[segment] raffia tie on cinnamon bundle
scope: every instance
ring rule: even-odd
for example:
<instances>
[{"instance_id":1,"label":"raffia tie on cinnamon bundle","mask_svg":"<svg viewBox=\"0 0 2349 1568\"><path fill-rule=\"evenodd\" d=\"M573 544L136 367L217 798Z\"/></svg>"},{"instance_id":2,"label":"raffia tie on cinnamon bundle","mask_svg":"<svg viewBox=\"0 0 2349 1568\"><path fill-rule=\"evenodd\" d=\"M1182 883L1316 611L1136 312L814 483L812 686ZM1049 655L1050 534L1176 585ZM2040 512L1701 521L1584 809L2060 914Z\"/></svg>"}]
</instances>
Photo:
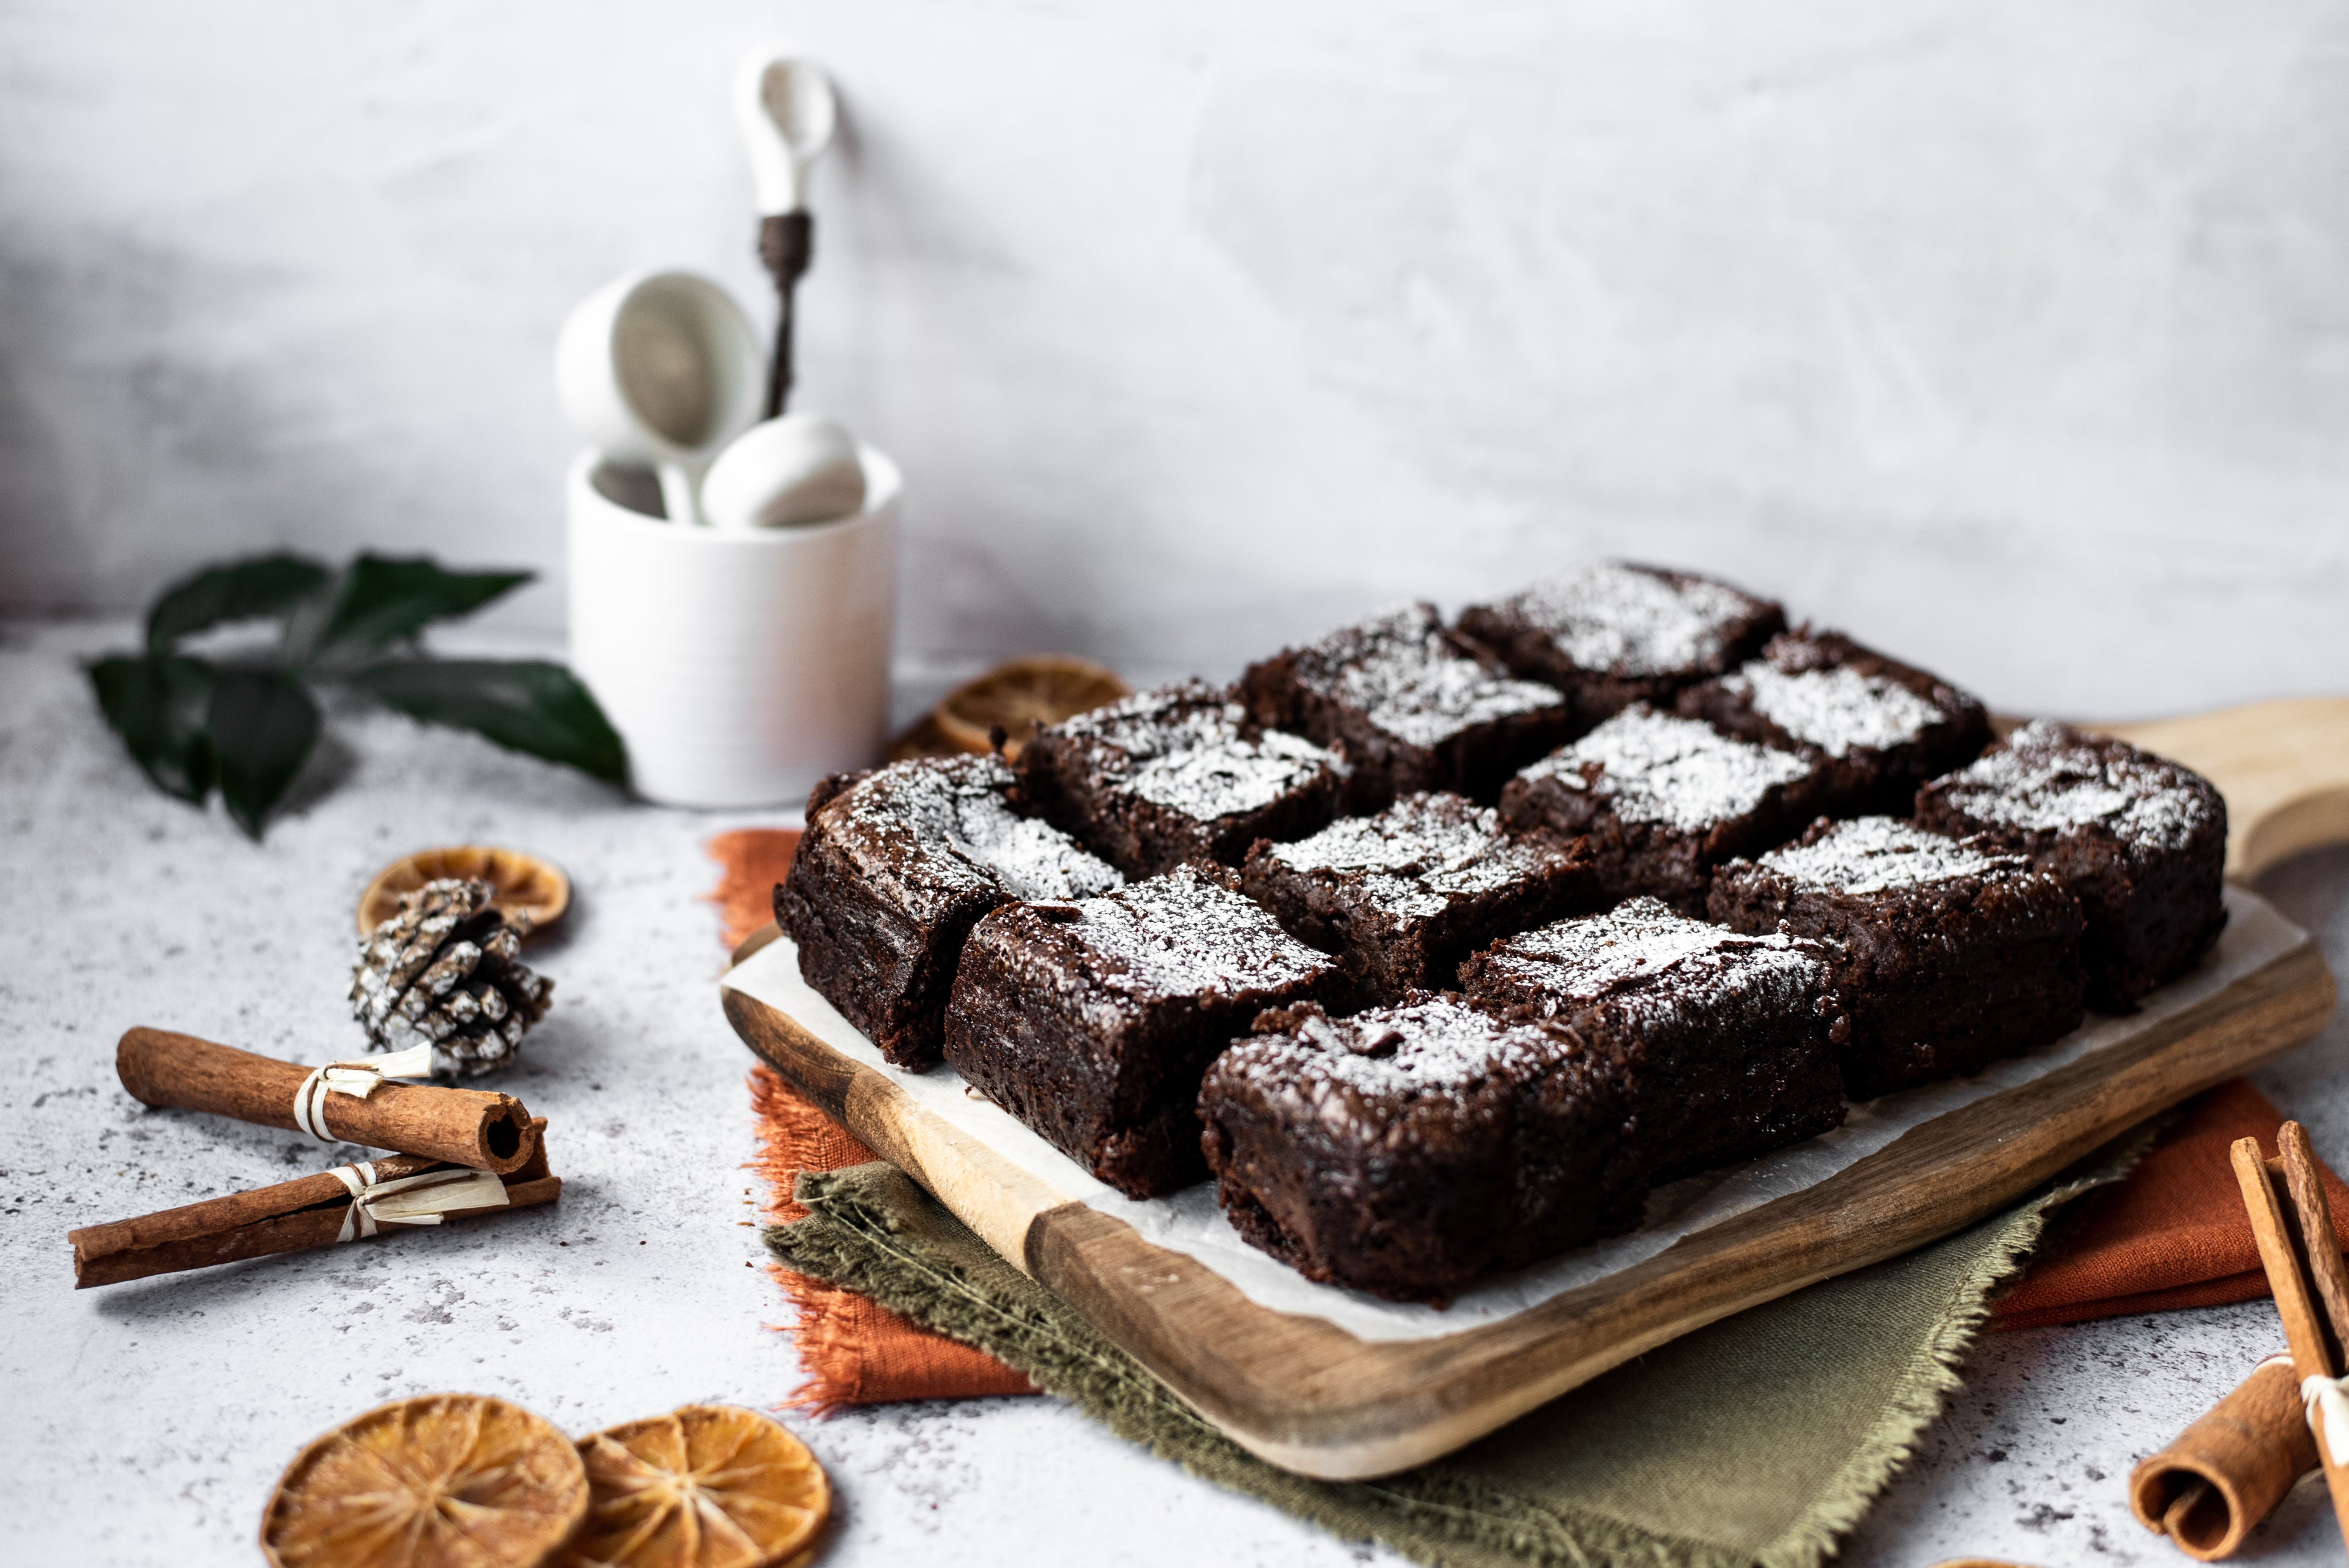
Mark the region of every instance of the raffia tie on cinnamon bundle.
<instances>
[{"instance_id":1,"label":"raffia tie on cinnamon bundle","mask_svg":"<svg viewBox=\"0 0 2349 1568\"><path fill-rule=\"evenodd\" d=\"M276 1253L351 1243L412 1227L429 1226L555 1202L563 1185L548 1168L541 1119L530 1124L530 1160L503 1176L422 1156L402 1154L140 1217L72 1231L77 1288L87 1288Z\"/></svg>"},{"instance_id":2,"label":"raffia tie on cinnamon bundle","mask_svg":"<svg viewBox=\"0 0 2349 1568\"><path fill-rule=\"evenodd\" d=\"M2235 1142L2230 1155L2290 1349L2260 1364L2249 1378L2166 1448L2137 1464L2130 1479L2130 1502L2139 1521L2197 1559L2213 1561L2231 1555L2302 1477L2322 1467L2345 1534L2349 1532L2349 1265L2344 1265L2312 1147L2302 1125L2287 1120L2278 1131L2278 1157L2264 1160L2255 1139Z\"/></svg>"}]
</instances>

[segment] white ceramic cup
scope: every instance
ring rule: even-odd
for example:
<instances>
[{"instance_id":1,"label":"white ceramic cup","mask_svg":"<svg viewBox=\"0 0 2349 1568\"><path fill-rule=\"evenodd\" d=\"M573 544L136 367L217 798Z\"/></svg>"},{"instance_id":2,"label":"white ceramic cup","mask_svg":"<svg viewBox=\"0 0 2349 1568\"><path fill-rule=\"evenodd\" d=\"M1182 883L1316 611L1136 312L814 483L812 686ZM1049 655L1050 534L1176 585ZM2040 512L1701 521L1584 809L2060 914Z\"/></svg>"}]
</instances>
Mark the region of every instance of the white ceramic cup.
<instances>
[{"instance_id":1,"label":"white ceramic cup","mask_svg":"<svg viewBox=\"0 0 2349 1568\"><path fill-rule=\"evenodd\" d=\"M558 336L554 369L558 396L568 417L587 439L616 463L655 467L660 474L666 511L671 521L689 525L701 521L693 497L703 471L722 447L760 418L764 366L761 349L740 307L719 284L688 272L627 273L597 290L574 308Z\"/></svg>"},{"instance_id":2,"label":"white ceramic cup","mask_svg":"<svg viewBox=\"0 0 2349 1568\"><path fill-rule=\"evenodd\" d=\"M575 459L566 478L570 663L626 742L636 792L660 804L710 808L798 805L823 774L877 763L886 744L901 474L886 455L863 446L866 503L854 516L799 528L740 532L672 526L647 512L657 492L651 474L619 468L591 449Z\"/></svg>"}]
</instances>

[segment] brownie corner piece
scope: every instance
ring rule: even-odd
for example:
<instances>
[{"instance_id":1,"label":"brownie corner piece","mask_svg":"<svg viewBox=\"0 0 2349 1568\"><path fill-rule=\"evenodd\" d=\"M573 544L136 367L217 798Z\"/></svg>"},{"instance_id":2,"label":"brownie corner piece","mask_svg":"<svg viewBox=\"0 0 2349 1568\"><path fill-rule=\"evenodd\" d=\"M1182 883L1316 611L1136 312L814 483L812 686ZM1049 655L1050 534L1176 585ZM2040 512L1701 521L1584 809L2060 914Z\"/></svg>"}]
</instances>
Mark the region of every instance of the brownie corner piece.
<instances>
[{"instance_id":1,"label":"brownie corner piece","mask_svg":"<svg viewBox=\"0 0 2349 1568\"><path fill-rule=\"evenodd\" d=\"M1229 692L1194 680L1143 692L1034 733L1017 763L1022 785L1043 815L1130 876L1147 877L1190 860L1237 864L1257 839L1290 840L1315 831L1337 814L1344 781L1338 758L1301 737L1257 727Z\"/></svg>"},{"instance_id":2,"label":"brownie corner piece","mask_svg":"<svg viewBox=\"0 0 2349 1568\"><path fill-rule=\"evenodd\" d=\"M2025 855L2064 884L2079 901L2085 922L2082 947L2090 1006L2127 1013L2153 988L2191 969L2215 944L2226 922L2223 884L2228 824L2226 802L2210 782L2185 767L2121 741L2042 719L2024 727L1970 765L1920 789L1915 804L1920 822L1951 835L1980 835L2001 848Z\"/></svg>"},{"instance_id":3,"label":"brownie corner piece","mask_svg":"<svg viewBox=\"0 0 2349 1568\"><path fill-rule=\"evenodd\" d=\"M1314 835L1288 843L1258 842L1242 868L1243 889L1300 940L1340 955L1363 1000L1394 1002L1410 990L1446 988L1461 958L1497 936L1602 904L1598 878L1580 841L1503 832L1496 812L1455 794L1434 792L1404 795L1378 815L1341 819Z\"/></svg>"},{"instance_id":4,"label":"brownie corner piece","mask_svg":"<svg viewBox=\"0 0 2349 1568\"><path fill-rule=\"evenodd\" d=\"M1225 1051L1208 1070L1198 1099L1205 1149L1223 1209L1244 1238L1311 1278L1397 1299L1444 1301L1487 1273L1523 1265L1637 1224L1647 1189L1626 1136L1630 1105L1617 1065L1551 1025L1506 1020L1452 997L1415 995L1400 1005L1335 1020L1309 1006L1260 1019L1258 1033Z\"/></svg>"},{"instance_id":5,"label":"brownie corner piece","mask_svg":"<svg viewBox=\"0 0 2349 1568\"><path fill-rule=\"evenodd\" d=\"M1573 731L1573 713L1563 692L1509 675L1494 657L1447 631L1433 605L1418 602L1368 618L1253 665L1243 676L1239 688L1254 719L1264 726L1295 732L1342 754L1351 769L1351 797L1361 809L1376 810L1401 793L1444 789L1489 801L1511 772L1551 749Z\"/></svg>"},{"instance_id":6,"label":"brownie corner piece","mask_svg":"<svg viewBox=\"0 0 2349 1568\"><path fill-rule=\"evenodd\" d=\"M1682 716L1704 719L1727 734L1818 758L1823 766L1819 809L1829 816L1908 812L1919 786L1976 758L1992 740L1987 713L1980 700L1926 671L1883 655L1843 634L1806 626L1774 637L1758 656L1725 676L1682 691L1676 705Z\"/></svg>"},{"instance_id":7,"label":"brownie corner piece","mask_svg":"<svg viewBox=\"0 0 2349 1568\"><path fill-rule=\"evenodd\" d=\"M1692 911L1702 908L1713 867L1730 857L1774 846L1798 832L1814 813L1821 770L1817 760L1724 734L1704 723L1637 704L1516 776L1502 793L1502 819L1515 830L1585 837L1600 885L1611 898L1651 895Z\"/></svg>"},{"instance_id":8,"label":"brownie corner piece","mask_svg":"<svg viewBox=\"0 0 2349 1568\"><path fill-rule=\"evenodd\" d=\"M1340 1003L1349 987L1338 965L1287 935L1267 913L1204 868L1185 865L1164 876L1081 901L1008 904L978 922L966 944L945 1019L945 1057L972 1086L1108 1184L1134 1198L1168 1193L1206 1176L1195 1106L1200 1080L1209 1063L1264 1010L1310 1001Z\"/></svg>"},{"instance_id":9,"label":"brownie corner piece","mask_svg":"<svg viewBox=\"0 0 2349 1568\"><path fill-rule=\"evenodd\" d=\"M1796 842L1751 861L1734 861L1715 871L1710 909L1713 917L1742 932L1782 932L1816 940L1827 958L1850 1027L1837 1051L1847 1094L1857 1101L1938 1078L1977 1074L1992 1061L2052 1043L2077 1026L2082 1019L2081 921L2075 900L2055 879L1981 840L1958 841L1888 816L1818 822Z\"/></svg>"},{"instance_id":10,"label":"brownie corner piece","mask_svg":"<svg viewBox=\"0 0 2349 1568\"><path fill-rule=\"evenodd\" d=\"M1659 1181L1749 1159L1839 1126L1845 1109L1833 1047L1847 1025L1833 993L1829 967L1816 944L1786 934L1746 934L1679 913L1653 898L1637 898L1600 915L1563 920L1490 944L1461 965L1461 988L1471 1000L1512 1018L1556 1020L1597 1051L1623 1063L1642 1163Z\"/></svg>"},{"instance_id":11,"label":"brownie corner piece","mask_svg":"<svg viewBox=\"0 0 2349 1568\"><path fill-rule=\"evenodd\" d=\"M874 770L833 776L817 786L788 874L772 893L778 924L796 944L802 977L898 1067L925 1069L938 1060L945 1007L964 941L975 921L1013 899L1081 897L1114 888L1123 878L1050 825L1023 816L1013 807L1011 771L994 758L957 757L905 760Z\"/></svg>"},{"instance_id":12,"label":"brownie corner piece","mask_svg":"<svg viewBox=\"0 0 2349 1568\"><path fill-rule=\"evenodd\" d=\"M1610 561L1553 575L1503 601L1464 608L1456 623L1461 633L1495 654L1515 673L1564 690L1575 703L1578 727L1588 727L1639 701L1667 704L1681 688L1723 674L1748 657L1786 624L1782 606L1723 583L1688 573Z\"/></svg>"}]
</instances>

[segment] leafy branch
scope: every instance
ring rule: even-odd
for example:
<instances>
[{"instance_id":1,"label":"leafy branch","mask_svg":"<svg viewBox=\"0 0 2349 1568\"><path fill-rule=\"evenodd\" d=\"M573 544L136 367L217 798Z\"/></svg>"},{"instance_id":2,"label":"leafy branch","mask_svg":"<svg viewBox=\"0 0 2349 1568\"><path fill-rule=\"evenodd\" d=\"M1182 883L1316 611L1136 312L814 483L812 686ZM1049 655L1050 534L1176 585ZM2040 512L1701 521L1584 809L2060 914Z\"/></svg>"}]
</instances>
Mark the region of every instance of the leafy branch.
<instances>
[{"instance_id":1,"label":"leafy branch","mask_svg":"<svg viewBox=\"0 0 2349 1568\"><path fill-rule=\"evenodd\" d=\"M430 623L470 614L532 579L528 572L450 573L431 561L361 554L339 573L299 556L281 552L207 569L169 589L148 612L144 651L99 659L88 670L101 712L152 782L174 797L202 805L217 788L231 817L254 839L306 761L323 727L314 686L345 685L417 719L479 733L500 746L570 767L616 786L628 778L625 746L587 689L560 665L543 661L435 660L416 641ZM216 662L183 652L185 641L225 624L274 619L282 631L273 655Z\"/></svg>"}]
</instances>

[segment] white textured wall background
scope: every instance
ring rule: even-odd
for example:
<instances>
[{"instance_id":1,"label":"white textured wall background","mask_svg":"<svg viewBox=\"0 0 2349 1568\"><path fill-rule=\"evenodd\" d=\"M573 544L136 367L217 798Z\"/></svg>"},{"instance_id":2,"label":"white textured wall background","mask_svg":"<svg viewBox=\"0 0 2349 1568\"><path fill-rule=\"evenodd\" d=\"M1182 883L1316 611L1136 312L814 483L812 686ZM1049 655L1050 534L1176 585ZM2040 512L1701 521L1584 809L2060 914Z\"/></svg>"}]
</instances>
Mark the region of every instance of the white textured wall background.
<instances>
[{"instance_id":1,"label":"white textured wall background","mask_svg":"<svg viewBox=\"0 0 2349 1568\"><path fill-rule=\"evenodd\" d=\"M560 569L559 476L571 445L547 383L552 335L575 297L632 264L692 264L763 305L746 181L725 98L740 50L780 35L831 62L846 96L847 142L820 178L800 405L837 410L902 459L912 481L904 649L934 659L1052 645L1212 671L1371 603L1415 593L1454 602L1598 551L1708 565L1942 667L2006 705L2118 715L2349 684L2349 4L1899 0L1179 0L1115 5L968 1L324 5L277 0L12 0L0 13L0 598L13 608L129 604L204 558L284 542L334 555L367 544ZM504 614L551 625L562 603L550 585Z\"/></svg>"}]
</instances>

